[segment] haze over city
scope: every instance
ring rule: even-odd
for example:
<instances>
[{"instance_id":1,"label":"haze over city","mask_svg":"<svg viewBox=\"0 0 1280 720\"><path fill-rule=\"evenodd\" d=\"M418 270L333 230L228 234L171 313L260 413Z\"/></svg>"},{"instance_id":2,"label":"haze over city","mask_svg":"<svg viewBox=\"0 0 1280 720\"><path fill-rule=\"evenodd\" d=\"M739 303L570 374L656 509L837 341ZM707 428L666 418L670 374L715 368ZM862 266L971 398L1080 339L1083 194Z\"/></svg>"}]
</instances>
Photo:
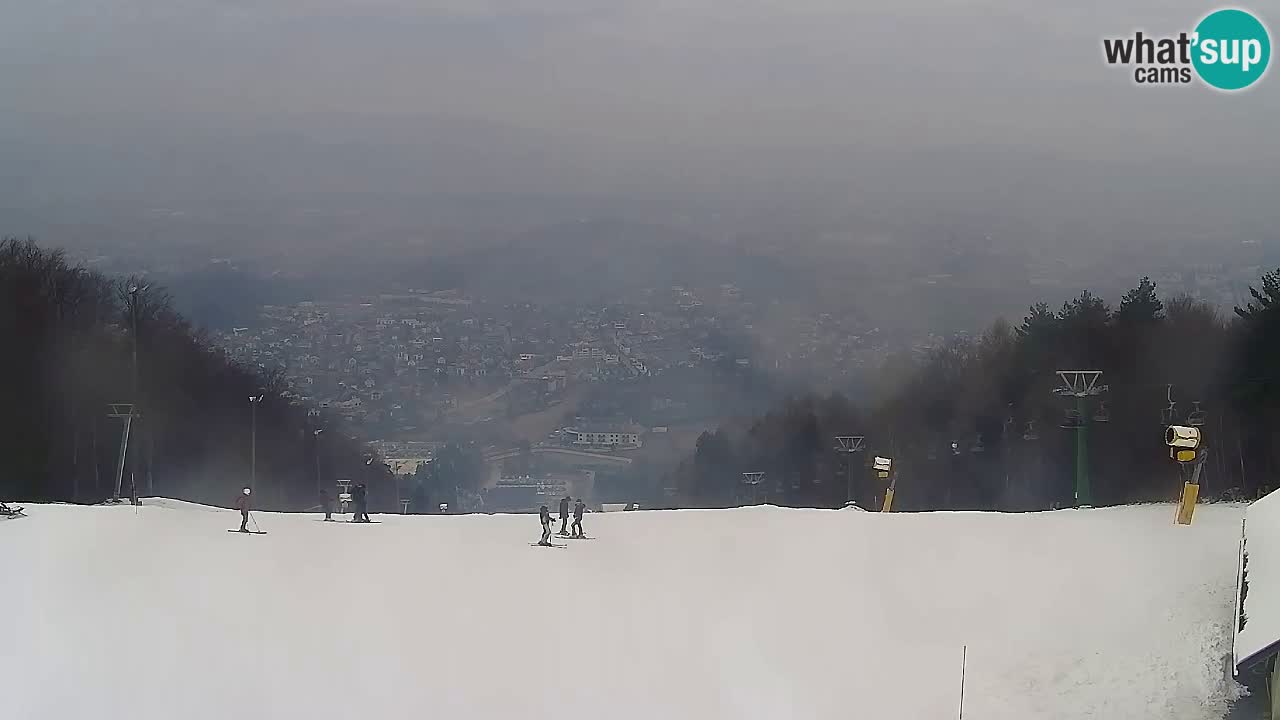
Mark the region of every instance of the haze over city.
<instances>
[{"instance_id":1,"label":"haze over city","mask_svg":"<svg viewBox=\"0 0 1280 720\"><path fill-rule=\"evenodd\" d=\"M0 609L0 705L23 720L269 717L528 718L960 717L1278 720L1280 712L1280 330L1280 78L1268 67L1280 0L1227 9L1192 2L955 0L10 0L0 15L0 375L8 381L0 432Z\"/></svg>"}]
</instances>

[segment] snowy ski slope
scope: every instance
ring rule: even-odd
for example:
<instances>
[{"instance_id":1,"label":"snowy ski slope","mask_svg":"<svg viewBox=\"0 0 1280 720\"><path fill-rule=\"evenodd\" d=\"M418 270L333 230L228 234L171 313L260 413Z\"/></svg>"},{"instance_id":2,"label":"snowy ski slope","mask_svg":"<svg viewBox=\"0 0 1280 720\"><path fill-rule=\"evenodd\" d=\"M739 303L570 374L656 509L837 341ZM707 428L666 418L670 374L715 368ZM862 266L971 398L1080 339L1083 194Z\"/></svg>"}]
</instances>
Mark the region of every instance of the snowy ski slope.
<instances>
[{"instance_id":1,"label":"snowy ski slope","mask_svg":"<svg viewBox=\"0 0 1280 720\"><path fill-rule=\"evenodd\" d=\"M1082 718L1188 720L1223 718L1236 687L1223 672L1230 650L1240 506L1201 506L1192 527L1176 527L1170 505L1013 515L966 513L894 514L761 508L589 515L584 525L594 538L557 549L530 547L539 531L535 516L382 517L379 524L320 523L317 516L256 514L265 536L228 534L239 522L234 512L158 499L136 513L133 507L28 506L29 517L0 525L0 618L13 619L0 638L0 715L14 719L445 718L548 720L564 717L698 719L956 718L962 645L968 645L966 719Z\"/></svg>"}]
</instances>

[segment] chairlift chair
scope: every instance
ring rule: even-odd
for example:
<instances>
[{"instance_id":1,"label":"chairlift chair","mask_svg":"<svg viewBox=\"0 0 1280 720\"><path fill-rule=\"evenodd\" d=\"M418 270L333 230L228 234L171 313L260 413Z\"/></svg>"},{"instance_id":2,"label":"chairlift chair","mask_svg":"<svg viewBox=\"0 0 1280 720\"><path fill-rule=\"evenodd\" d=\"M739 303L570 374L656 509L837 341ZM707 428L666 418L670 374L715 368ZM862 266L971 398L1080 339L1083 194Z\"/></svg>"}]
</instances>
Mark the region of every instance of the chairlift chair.
<instances>
[{"instance_id":1,"label":"chairlift chair","mask_svg":"<svg viewBox=\"0 0 1280 720\"><path fill-rule=\"evenodd\" d=\"M1111 417L1106 401L1101 401L1093 416L1093 420L1096 422L1100 422L1105 423L1110 421Z\"/></svg>"},{"instance_id":2,"label":"chairlift chair","mask_svg":"<svg viewBox=\"0 0 1280 720\"><path fill-rule=\"evenodd\" d=\"M1084 421L1081 412L1075 409L1067 409L1064 414L1064 418L1059 426L1065 429L1077 429L1083 427Z\"/></svg>"},{"instance_id":3,"label":"chairlift chair","mask_svg":"<svg viewBox=\"0 0 1280 720\"><path fill-rule=\"evenodd\" d=\"M1193 401L1193 410L1188 414L1187 423L1191 426L1203 426L1205 423L1207 415L1200 407L1200 401Z\"/></svg>"},{"instance_id":4,"label":"chairlift chair","mask_svg":"<svg viewBox=\"0 0 1280 720\"><path fill-rule=\"evenodd\" d=\"M1038 440L1039 436L1035 428L1035 421L1027 421L1025 429L1022 437L1024 441L1031 441Z\"/></svg>"}]
</instances>

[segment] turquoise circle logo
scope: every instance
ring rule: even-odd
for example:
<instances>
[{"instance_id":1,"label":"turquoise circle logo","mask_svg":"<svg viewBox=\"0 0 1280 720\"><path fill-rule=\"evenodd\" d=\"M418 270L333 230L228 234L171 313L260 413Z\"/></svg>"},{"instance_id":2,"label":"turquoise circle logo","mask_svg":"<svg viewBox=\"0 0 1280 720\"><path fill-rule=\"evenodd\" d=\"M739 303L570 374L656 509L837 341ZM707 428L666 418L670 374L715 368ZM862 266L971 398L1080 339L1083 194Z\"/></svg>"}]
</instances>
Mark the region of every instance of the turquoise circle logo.
<instances>
[{"instance_id":1,"label":"turquoise circle logo","mask_svg":"<svg viewBox=\"0 0 1280 720\"><path fill-rule=\"evenodd\" d=\"M1200 21L1195 30L1192 62L1197 73L1204 82L1217 89L1230 91L1244 89L1255 83L1266 71L1270 56L1270 39L1267 29L1260 20L1250 13L1239 9L1220 9L1208 15Z\"/></svg>"}]
</instances>

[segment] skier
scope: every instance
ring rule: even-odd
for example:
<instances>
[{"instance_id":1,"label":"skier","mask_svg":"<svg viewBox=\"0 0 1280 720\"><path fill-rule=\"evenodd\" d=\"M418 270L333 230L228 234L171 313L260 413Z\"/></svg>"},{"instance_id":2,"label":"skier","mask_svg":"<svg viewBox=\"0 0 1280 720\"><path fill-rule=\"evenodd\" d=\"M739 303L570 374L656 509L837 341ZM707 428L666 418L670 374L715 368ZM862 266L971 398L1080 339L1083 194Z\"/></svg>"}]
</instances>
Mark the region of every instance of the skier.
<instances>
[{"instance_id":1,"label":"skier","mask_svg":"<svg viewBox=\"0 0 1280 720\"><path fill-rule=\"evenodd\" d=\"M580 538L585 538L585 534L582 527L582 520L586 507L584 503L580 497L574 506L573 513L574 518L573 527L573 537Z\"/></svg>"},{"instance_id":2,"label":"skier","mask_svg":"<svg viewBox=\"0 0 1280 720\"><path fill-rule=\"evenodd\" d=\"M363 482L355 484L352 492L354 507L354 514L352 522L371 522L367 510L367 489Z\"/></svg>"},{"instance_id":3,"label":"skier","mask_svg":"<svg viewBox=\"0 0 1280 720\"><path fill-rule=\"evenodd\" d=\"M541 506L539 514L542 527L542 535L538 545L548 546L552 545L550 540L552 533L552 525L553 521L547 506L545 504Z\"/></svg>"},{"instance_id":4,"label":"skier","mask_svg":"<svg viewBox=\"0 0 1280 720\"><path fill-rule=\"evenodd\" d=\"M234 507L241 512L242 518L242 523L238 532L249 533L247 526L249 521L250 503L250 499L251 489L248 487L244 487L241 495L234 502Z\"/></svg>"},{"instance_id":5,"label":"skier","mask_svg":"<svg viewBox=\"0 0 1280 720\"><path fill-rule=\"evenodd\" d=\"M333 501L331 496L327 489L320 489L320 496L321 506L324 512L324 521L328 522L332 522Z\"/></svg>"},{"instance_id":6,"label":"skier","mask_svg":"<svg viewBox=\"0 0 1280 720\"><path fill-rule=\"evenodd\" d=\"M560 501L559 506L559 515L562 524L559 533L560 536L569 536L569 527L568 527L570 511L569 512L571 499L567 493Z\"/></svg>"}]
</instances>

